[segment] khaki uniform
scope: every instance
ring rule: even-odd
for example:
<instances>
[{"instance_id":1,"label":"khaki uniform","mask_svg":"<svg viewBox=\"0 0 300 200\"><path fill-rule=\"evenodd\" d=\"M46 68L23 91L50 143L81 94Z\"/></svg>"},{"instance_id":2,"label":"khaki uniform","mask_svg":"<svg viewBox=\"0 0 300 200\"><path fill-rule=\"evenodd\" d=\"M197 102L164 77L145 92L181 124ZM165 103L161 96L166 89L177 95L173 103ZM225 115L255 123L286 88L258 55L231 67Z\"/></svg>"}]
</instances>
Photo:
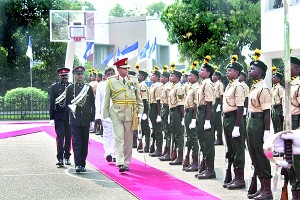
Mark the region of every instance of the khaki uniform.
<instances>
[{"instance_id":1,"label":"khaki uniform","mask_svg":"<svg viewBox=\"0 0 300 200\"><path fill-rule=\"evenodd\" d=\"M257 175L260 178L265 179L269 179L272 177L271 172L271 167L269 161L264 154L263 145L263 139L265 127L264 119L264 115L263 110L271 109L272 97L270 91L267 86L264 80L252 85L249 95L248 104L249 117L247 127L247 138L249 153Z\"/></svg>"},{"instance_id":2,"label":"khaki uniform","mask_svg":"<svg viewBox=\"0 0 300 200\"><path fill-rule=\"evenodd\" d=\"M191 84L189 82L185 82L182 87L183 87L184 93L186 95L188 91L188 89L189 89Z\"/></svg>"},{"instance_id":3,"label":"khaki uniform","mask_svg":"<svg viewBox=\"0 0 300 200\"><path fill-rule=\"evenodd\" d=\"M132 129L136 129L133 126L133 120L137 120L137 115L143 113L143 105L140 94L139 84L137 78L130 75L124 78L126 83L123 83L123 78L118 75L111 77L107 81L105 100L104 99L103 118L111 118L113 124L115 141L116 149L116 153L117 165L122 165L129 166L132 154ZM112 99L112 105L110 105L110 99ZM137 121L134 122L137 123Z\"/></svg>"},{"instance_id":4,"label":"khaki uniform","mask_svg":"<svg viewBox=\"0 0 300 200\"><path fill-rule=\"evenodd\" d=\"M282 101L284 97L285 90L283 86L282 87L279 83L275 85L274 85L271 90L272 98L272 109L271 114L274 131L274 134L283 130L283 120Z\"/></svg>"},{"instance_id":5,"label":"khaki uniform","mask_svg":"<svg viewBox=\"0 0 300 200\"><path fill-rule=\"evenodd\" d=\"M223 96L224 90L224 86L222 82L220 81L216 81L215 83L214 81L215 97L215 104L213 105L213 109L215 116L215 121L214 123L215 127L215 131L217 131L217 139L218 141L222 141L222 135L223 131L222 122L221 111L218 111L217 113L217 107L222 104L221 100L221 96Z\"/></svg>"},{"instance_id":6,"label":"khaki uniform","mask_svg":"<svg viewBox=\"0 0 300 200\"><path fill-rule=\"evenodd\" d=\"M224 122L223 120L224 132L225 138L228 150L227 157L229 161L233 163L234 169L244 169L245 163L245 155L244 140L245 136L243 131L239 131L241 132L239 137L232 138L232 134L237 118L237 111L238 107L244 107L245 93L243 88L240 82L236 78L236 80L228 84L225 90L223 97L223 102ZM240 130L243 126L243 120L241 120L240 126Z\"/></svg>"},{"instance_id":7,"label":"khaki uniform","mask_svg":"<svg viewBox=\"0 0 300 200\"><path fill-rule=\"evenodd\" d=\"M96 81L92 81L88 84L92 87L94 95L96 95L97 85L98 82Z\"/></svg>"},{"instance_id":8,"label":"khaki uniform","mask_svg":"<svg viewBox=\"0 0 300 200\"><path fill-rule=\"evenodd\" d=\"M162 122L162 126L165 136L164 134L164 138L166 139L166 147L169 148L170 148L171 138L170 125L168 124L169 108L169 93L172 87L172 85L170 82L164 83L166 84L161 85L161 101L162 107L161 114Z\"/></svg>"}]
</instances>

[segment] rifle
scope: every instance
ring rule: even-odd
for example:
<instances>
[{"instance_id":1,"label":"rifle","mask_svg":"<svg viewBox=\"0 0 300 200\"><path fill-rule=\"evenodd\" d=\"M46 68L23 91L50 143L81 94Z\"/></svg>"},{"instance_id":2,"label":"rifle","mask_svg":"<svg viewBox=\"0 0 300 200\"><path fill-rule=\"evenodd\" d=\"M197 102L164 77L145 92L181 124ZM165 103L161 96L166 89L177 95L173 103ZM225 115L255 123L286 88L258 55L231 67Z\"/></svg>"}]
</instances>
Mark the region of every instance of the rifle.
<instances>
[{"instance_id":1,"label":"rifle","mask_svg":"<svg viewBox=\"0 0 300 200\"><path fill-rule=\"evenodd\" d=\"M283 184L281 195L280 200L288 200L288 192L287 188L289 179L288 176L288 172L286 168L282 168L281 171L281 175L285 176L284 177L284 186Z\"/></svg>"},{"instance_id":2,"label":"rifle","mask_svg":"<svg viewBox=\"0 0 300 200\"><path fill-rule=\"evenodd\" d=\"M231 167L233 163L233 159L231 158L230 157L228 152L226 152L225 158L226 158L228 163L225 176L224 181L223 187L226 188L228 184L232 181L232 176Z\"/></svg>"}]
</instances>

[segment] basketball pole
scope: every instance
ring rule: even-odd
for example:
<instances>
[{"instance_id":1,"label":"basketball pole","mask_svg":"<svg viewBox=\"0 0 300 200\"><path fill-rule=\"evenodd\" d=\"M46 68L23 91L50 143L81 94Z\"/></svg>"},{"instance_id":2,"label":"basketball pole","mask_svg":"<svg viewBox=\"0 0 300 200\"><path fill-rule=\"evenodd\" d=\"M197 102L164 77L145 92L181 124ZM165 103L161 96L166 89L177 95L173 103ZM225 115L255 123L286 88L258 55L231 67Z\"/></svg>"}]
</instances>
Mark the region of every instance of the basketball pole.
<instances>
[{"instance_id":1,"label":"basketball pole","mask_svg":"<svg viewBox=\"0 0 300 200\"><path fill-rule=\"evenodd\" d=\"M65 63L65 67L70 69L71 72L73 71L74 59L75 56L76 42L72 41L74 40L69 40L67 46L66 56ZM73 74L74 73L69 73L69 82L73 82Z\"/></svg>"}]
</instances>

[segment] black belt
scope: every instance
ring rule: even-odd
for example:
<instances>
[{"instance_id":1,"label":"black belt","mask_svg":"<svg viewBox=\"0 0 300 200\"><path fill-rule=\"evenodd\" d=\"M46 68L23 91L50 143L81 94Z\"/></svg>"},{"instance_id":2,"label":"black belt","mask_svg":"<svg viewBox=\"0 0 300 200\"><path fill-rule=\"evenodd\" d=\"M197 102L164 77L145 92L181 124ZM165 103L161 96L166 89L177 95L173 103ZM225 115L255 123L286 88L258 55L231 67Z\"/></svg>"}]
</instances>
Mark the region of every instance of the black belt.
<instances>
[{"instance_id":1,"label":"black belt","mask_svg":"<svg viewBox=\"0 0 300 200\"><path fill-rule=\"evenodd\" d=\"M202 110L206 109L206 105L202 105L198 107L198 111L201 110Z\"/></svg>"},{"instance_id":2,"label":"black belt","mask_svg":"<svg viewBox=\"0 0 300 200\"><path fill-rule=\"evenodd\" d=\"M230 112L223 113L224 117L225 118L229 118L235 115L236 115L237 111L235 109L234 111L230 111Z\"/></svg>"},{"instance_id":3,"label":"black belt","mask_svg":"<svg viewBox=\"0 0 300 200\"><path fill-rule=\"evenodd\" d=\"M282 104L275 104L277 105L273 105L274 110L275 109L282 108Z\"/></svg>"},{"instance_id":4,"label":"black belt","mask_svg":"<svg viewBox=\"0 0 300 200\"><path fill-rule=\"evenodd\" d=\"M152 103L151 102L150 107L156 106L158 104L156 103Z\"/></svg>"},{"instance_id":5,"label":"black belt","mask_svg":"<svg viewBox=\"0 0 300 200\"><path fill-rule=\"evenodd\" d=\"M169 107L169 105L167 104L163 104L163 107Z\"/></svg>"},{"instance_id":6,"label":"black belt","mask_svg":"<svg viewBox=\"0 0 300 200\"><path fill-rule=\"evenodd\" d=\"M179 109L178 105L177 107L170 108L170 111L174 111L179 110Z\"/></svg>"},{"instance_id":7,"label":"black belt","mask_svg":"<svg viewBox=\"0 0 300 200\"><path fill-rule=\"evenodd\" d=\"M292 115L292 120L298 121L299 119L299 115Z\"/></svg>"},{"instance_id":8,"label":"black belt","mask_svg":"<svg viewBox=\"0 0 300 200\"><path fill-rule=\"evenodd\" d=\"M185 112L189 112L194 110L194 108L187 108L186 107Z\"/></svg>"},{"instance_id":9,"label":"black belt","mask_svg":"<svg viewBox=\"0 0 300 200\"><path fill-rule=\"evenodd\" d=\"M251 118L263 118L264 117L264 113L262 112L252 112L248 113L248 116Z\"/></svg>"}]
</instances>

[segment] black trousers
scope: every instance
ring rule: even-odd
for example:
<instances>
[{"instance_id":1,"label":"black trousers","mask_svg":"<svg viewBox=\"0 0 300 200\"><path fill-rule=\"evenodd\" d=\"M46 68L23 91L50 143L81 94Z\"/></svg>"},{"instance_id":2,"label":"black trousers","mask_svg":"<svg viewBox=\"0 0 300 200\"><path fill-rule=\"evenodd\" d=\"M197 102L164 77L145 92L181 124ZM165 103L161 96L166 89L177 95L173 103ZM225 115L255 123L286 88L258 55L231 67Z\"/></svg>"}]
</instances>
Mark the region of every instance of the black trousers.
<instances>
[{"instance_id":1,"label":"black trousers","mask_svg":"<svg viewBox=\"0 0 300 200\"><path fill-rule=\"evenodd\" d=\"M71 125L72 142L73 150L74 154L75 166L80 166L85 167L86 163L86 159L88 152L89 131L89 126L75 126Z\"/></svg>"},{"instance_id":2,"label":"black trousers","mask_svg":"<svg viewBox=\"0 0 300 200\"><path fill-rule=\"evenodd\" d=\"M64 158L69 159L69 158L71 154L70 152L71 148L71 139L70 126L67 120L56 119L54 120L55 124L56 137L57 153L57 159L60 160Z\"/></svg>"}]
</instances>

